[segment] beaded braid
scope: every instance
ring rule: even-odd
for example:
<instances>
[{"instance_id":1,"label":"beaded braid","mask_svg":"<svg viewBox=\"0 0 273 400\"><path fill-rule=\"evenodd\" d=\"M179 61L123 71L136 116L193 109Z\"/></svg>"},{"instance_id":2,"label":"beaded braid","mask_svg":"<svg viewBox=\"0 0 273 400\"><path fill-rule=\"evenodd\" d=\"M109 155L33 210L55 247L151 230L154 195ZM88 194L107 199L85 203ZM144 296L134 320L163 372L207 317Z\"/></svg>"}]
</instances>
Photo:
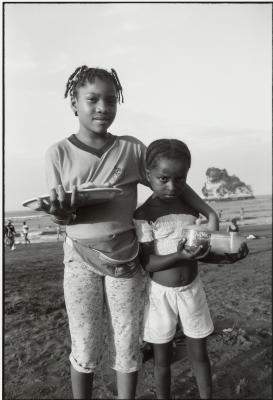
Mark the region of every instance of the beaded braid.
<instances>
[{"instance_id":1,"label":"beaded braid","mask_svg":"<svg viewBox=\"0 0 273 400\"><path fill-rule=\"evenodd\" d=\"M149 169L154 168L157 164L158 160L162 157L166 157L168 159L175 159L186 158L188 162L190 168L191 162L191 154L186 144L180 140L174 139L160 139L155 141L154 141L148 146L146 154L146 167Z\"/></svg>"},{"instance_id":2,"label":"beaded braid","mask_svg":"<svg viewBox=\"0 0 273 400\"><path fill-rule=\"evenodd\" d=\"M66 98L69 94L71 98L76 97L78 88L84 85L86 81L90 82L90 83L94 82L96 77L102 80L110 80L114 84L117 91L118 98L118 102L124 102L123 91L122 87L119 80L118 76L115 70L111 68L111 72L109 72L107 70L99 68L90 68L85 65L77 68L69 78L67 82L64 97Z\"/></svg>"},{"instance_id":3,"label":"beaded braid","mask_svg":"<svg viewBox=\"0 0 273 400\"><path fill-rule=\"evenodd\" d=\"M84 65L85 66L78 67L71 75L68 80L66 85L66 89L64 97L66 98L68 95L69 94L72 98L75 94L75 90L82 72L87 70L88 68L88 67Z\"/></svg>"},{"instance_id":4,"label":"beaded braid","mask_svg":"<svg viewBox=\"0 0 273 400\"><path fill-rule=\"evenodd\" d=\"M113 69L111 69L111 73L114 78L115 84L117 88L118 94L118 100L120 104L120 98L123 104L124 101L123 92L122 87L119 80L118 76L115 70Z\"/></svg>"}]
</instances>

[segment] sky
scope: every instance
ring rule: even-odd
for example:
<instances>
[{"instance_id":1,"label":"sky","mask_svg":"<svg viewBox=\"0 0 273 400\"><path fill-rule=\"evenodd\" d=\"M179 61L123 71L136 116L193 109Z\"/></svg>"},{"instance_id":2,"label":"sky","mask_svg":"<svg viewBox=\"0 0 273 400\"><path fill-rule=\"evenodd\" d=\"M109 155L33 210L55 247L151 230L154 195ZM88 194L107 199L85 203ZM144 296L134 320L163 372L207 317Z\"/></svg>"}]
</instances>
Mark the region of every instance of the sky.
<instances>
[{"instance_id":1,"label":"sky","mask_svg":"<svg viewBox=\"0 0 273 400\"><path fill-rule=\"evenodd\" d=\"M5 210L23 210L22 201L47 193L45 174L44 154L48 146L78 131L78 120L72 112L68 99L64 99L65 86L68 78L77 66L84 65L91 67L114 68L117 72L123 87L125 102L118 106L117 116L109 131L116 135L133 135L148 145L153 140L164 137L177 138L186 142L192 152L192 165L188 177L188 183L199 194L204 183L206 170L210 167L225 168L229 174L235 174L245 183L251 185L256 195L272 193L272 173L272 8L272 4L114 4L53 4L5 4L4 96L5 114L4 180ZM150 193L149 189L140 187L138 200L143 201Z\"/></svg>"}]
</instances>

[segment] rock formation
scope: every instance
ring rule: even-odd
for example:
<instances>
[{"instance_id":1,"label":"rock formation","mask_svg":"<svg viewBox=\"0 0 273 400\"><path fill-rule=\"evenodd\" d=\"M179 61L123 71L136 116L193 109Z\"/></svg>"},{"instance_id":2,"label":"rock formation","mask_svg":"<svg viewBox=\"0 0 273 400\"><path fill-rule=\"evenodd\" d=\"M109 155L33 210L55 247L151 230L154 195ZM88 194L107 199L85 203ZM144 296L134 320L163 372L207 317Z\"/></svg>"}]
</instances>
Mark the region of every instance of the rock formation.
<instances>
[{"instance_id":1,"label":"rock formation","mask_svg":"<svg viewBox=\"0 0 273 400\"><path fill-rule=\"evenodd\" d=\"M240 180L237 176L233 175L229 175L226 169L221 169L212 167L207 169L206 174L206 181L202 189L202 192L206 200L230 200L245 199L254 198L253 192L251 186L246 184Z\"/></svg>"}]
</instances>

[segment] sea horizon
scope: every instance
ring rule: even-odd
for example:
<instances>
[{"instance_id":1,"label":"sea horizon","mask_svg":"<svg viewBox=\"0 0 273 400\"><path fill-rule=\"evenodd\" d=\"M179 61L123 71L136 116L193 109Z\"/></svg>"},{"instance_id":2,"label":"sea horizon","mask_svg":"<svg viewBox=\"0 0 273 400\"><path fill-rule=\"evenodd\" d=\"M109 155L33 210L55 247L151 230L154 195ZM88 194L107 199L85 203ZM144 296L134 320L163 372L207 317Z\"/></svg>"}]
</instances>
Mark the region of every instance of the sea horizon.
<instances>
[{"instance_id":1,"label":"sea horizon","mask_svg":"<svg viewBox=\"0 0 273 400\"><path fill-rule=\"evenodd\" d=\"M14 218L24 216L28 217L33 216L38 217L39 215L43 216L45 215L41 210L40 212L31 210L26 208L24 211L24 209L8 210L4 210L4 218ZM268 198L272 197L272 193L268 194L254 195L254 199L253 198L241 200L242 199L230 200L217 200L209 201L210 203L219 204L223 204L231 202L236 204L238 202L255 200L255 199ZM142 203L140 202L139 201L138 206ZM202 200L207 200L207 199L202 198L204 199Z\"/></svg>"}]
</instances>

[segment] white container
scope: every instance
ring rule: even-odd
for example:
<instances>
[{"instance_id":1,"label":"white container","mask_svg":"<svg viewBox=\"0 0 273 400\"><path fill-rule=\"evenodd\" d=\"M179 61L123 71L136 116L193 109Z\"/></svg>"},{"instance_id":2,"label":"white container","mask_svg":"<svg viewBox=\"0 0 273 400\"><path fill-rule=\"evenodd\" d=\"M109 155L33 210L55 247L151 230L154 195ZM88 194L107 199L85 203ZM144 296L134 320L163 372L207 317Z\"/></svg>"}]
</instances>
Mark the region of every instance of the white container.
<instances>
[{"instance_id":1,"label":"white container","mask_svg":"<svg viewBox=\"0 0 273 400\"><path fill-rule=\"evenodd\" d=\"M240 248L243 243L244 241L245 243L245 238L241 236L240 236L238 232L230 232L230 249L232 254L238 253Z\"/></svg>"},{"instance_id":2,"label":"white container","mask_svg":"<svg viewBox=\"0 0 273 400\"><path fill-rule=\"evenodd\" d=\"M211 252L219 255L230 254L237 254L243 242L245 241L243 237L242 237L236 232L223 233L219 232L212 232L211 235L210 243L211 247Z\"/></svg>"},{"instance_id":3,"label":"white container","mask_svg":"<svg viewBox=\"0 0 273 400\"><path fill-rule=\"evenodd\" d=\"M182 230L182 237L188 239L184 247L189 251L194 251L201 245L203 246L203 250L205 253L209 246L211 247L210 252L218 255L233 254L238 254L241 246L244 241L245 243L245 238L241 236L236 232L222 232L216 231L212 232L204 229L203 227L195 226L189 226Z\"/></svg>"}]
</instances>

